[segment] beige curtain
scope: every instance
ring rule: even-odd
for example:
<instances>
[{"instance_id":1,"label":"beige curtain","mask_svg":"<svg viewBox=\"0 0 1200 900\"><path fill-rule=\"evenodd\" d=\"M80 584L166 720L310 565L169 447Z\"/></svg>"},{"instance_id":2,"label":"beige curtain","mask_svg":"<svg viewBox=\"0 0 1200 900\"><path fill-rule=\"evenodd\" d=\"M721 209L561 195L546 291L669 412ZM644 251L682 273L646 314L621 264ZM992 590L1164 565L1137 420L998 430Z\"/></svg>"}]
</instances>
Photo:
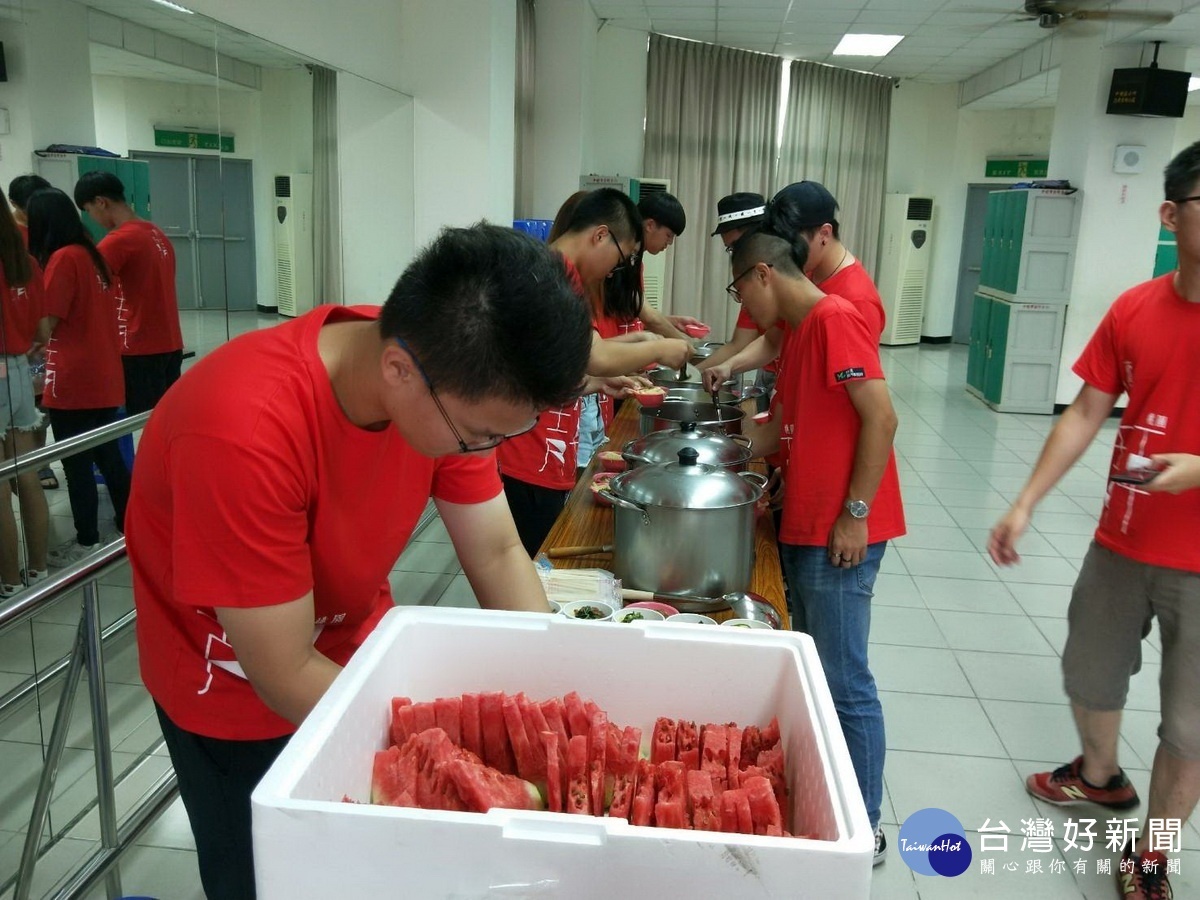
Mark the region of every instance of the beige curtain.
<instances>
[{"instance_id":1,"label":"beige curtain","mask_svg":"<svg viewBox=\"0 0 1200 900\"><path fill-rule=\"evenodd\" d=\"M337 72L315 64L311 68L313 83L313 217L314 299L316 304L343 302L342 280L338 149Z\"/></svg>"},{"instance_id":2,"label":"beige curtain","mask_svg":"<svg viewBox=\"0 0 1200 900\"><path fill-rule=\"evenodd\" d=\"M823 183L838 200L840 233L847 246L874 277L885 184L890 108L893 85L889 78L803 61L793 61L790 74L790 88L775 188L805 179Z\"/></svg>"},{"instance_id":3,"label":"beige curtain","mask_svg":"<svg viewBox=\"0 0 1200 900\"><path fill-rule=\"evenodd\" d=\"M533 144L534 122L536 28L535 19L535 0L517 0L516 67L514 165L514 219L533 218L533 194L535 181Z\"/></svg>"},{"instance_id":4,"label":"beige curtain","mask_svg":"<svg viewBox=\"0 0 1200 900\"><path fill-rule=\"evenodd\" d=\"M671 179L671 191L683 204L689 221L685 235L667 251L663 312L694 315L711 324L717 338L730 335L738 311L722 290L730 278L728 259L719 238L709 237L716 219L716 203L722 196L739 190L769 194L772 186L782 77L782 60L777 57L651 34L647 84L647 110L643 176Z\"/></svg>"}]
</instances>

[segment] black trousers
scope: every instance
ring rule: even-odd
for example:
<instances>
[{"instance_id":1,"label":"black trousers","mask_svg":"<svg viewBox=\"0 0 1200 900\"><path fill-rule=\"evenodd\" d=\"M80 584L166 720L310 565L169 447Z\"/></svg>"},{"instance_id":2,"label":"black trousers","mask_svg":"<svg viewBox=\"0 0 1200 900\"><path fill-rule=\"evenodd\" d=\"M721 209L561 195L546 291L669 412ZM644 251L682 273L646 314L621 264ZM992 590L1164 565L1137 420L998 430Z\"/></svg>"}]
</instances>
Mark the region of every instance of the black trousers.
<instances>
[{"instance_id":1,"label":"black trousers","mask_svg":"<svg viewBox=\"0 0 1200 900\"><path fill-rule=\"evenodd\" d=\"M152 409L171 385L181 376L182 349L165 353L122 357L124 372L126 397L125 408L129 416Z\"/></svg>"},{"instance_id":2,"label":"black trousers","mask_svg":"<svg viewBox=\"0 0 1200 900\"><path fill-rule=\"evenodd\" d=\"M501 475L507 501L513 516L522 544L531 558L535 555L563 509L569 492L538 486Z\"/></svg>"},{"instance_id":3,"label":"black trousers","mask_svg":"<svg viewBox=\"0 0 1200 900\"><path fill-rule=\"evenodd\" d=\"M208 900L254 900L256 893L254 877L250 797L253 790L287 743L290 736L266 740L236 741L205 737L179 728L156 703L156 710L195 840L202 884Z\"/></svg>"},{"instance_id":4,"label":"black trousers","mask_svg":"<svg viewBox=\"0 0 1200 900\"><path fill-rule=\"evenodd\" d=\"M99 542L98 513L99 497L93 470L93 462L100 471L108 488L114 509L116 527L123 532L125 511L130 491L130 474L115 439L91 449L78 452L61 460L67 480L68 494L78 542L85 545L93 545ZM60 410L47 409L56 442L117 421L116 408Z\"/></svg>"}]
</instances>

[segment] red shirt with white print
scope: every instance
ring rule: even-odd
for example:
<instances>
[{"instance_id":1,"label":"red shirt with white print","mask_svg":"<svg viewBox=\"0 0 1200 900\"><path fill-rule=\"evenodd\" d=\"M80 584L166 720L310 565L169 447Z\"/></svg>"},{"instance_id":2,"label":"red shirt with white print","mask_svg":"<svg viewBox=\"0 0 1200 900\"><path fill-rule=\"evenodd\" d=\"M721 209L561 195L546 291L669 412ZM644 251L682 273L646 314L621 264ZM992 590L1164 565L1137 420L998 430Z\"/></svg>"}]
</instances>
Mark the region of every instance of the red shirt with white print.
<instances>
[{"instance_id":1,"label":"red shirt with white print","mask_svg":"<svg viewBox=\"0 0 1200 900\"><path fill-rule=\"evenodd\" d=\"M124 403L125 389L117 322L117 300L113 287L104 285L91 256L83 246L70 245L57 250L48 261L44 278L44 313L58 319L45 350L46 368L42 405L54 409L99 409L120 407Z\"/></svg>"},{"instance_id":2,"label":"red shirt with white print","mask_svg":"<svg viewBox=\"0 0 1200 900\"><path fill-rule=\"evenodd\" d=\"M1088 384L1108 394L1128 393L1128 403L1122 416L1111 459L1111 472L1122 471L1157 453L1200 453L1200 403L1197 399L1197 350L1200 346L1200 303L1191 303L1176 292L1171 272L1127 290L1113 303L1072 370ZM1109 482L1095 538L1102 546L1142 563L1200 573L1200 490L1188 490L1177 495L1145 492L1137 486Z\"/></svg>"},{"instance_id":3,"label":"red shirt with white print","mask_svg":"<svg viewBox=\"0 0 1200 900\"><path fill-rule=\"evenodd\" d=\"M175 252L167 235L153 222L134 218L113 229L97 245L118 282L120 302L119 306L123 354L132 356L165 353L183 348L175 286L176 270Z\"/></svg>"},{"instance_id":4,"label":"red shirt with white print","mask_svg":"<svg viewBox=\"0 0 1200 900\"><path fill-rule=\"evenodd\" d=\"M846 387L851 382L883 378L875 332L853 303L835 294L821 298L786 342L777 389L775 414L780 416L781 453L785 490L780 542L804 546L826 546L834 522L841 513L848 496L861 422ZM875 543L904 535L905 525L894 453L890 451L887 466L868 515L868 543Z\"/></svg>"},{"instance_id":5,"label":"red shirt with white print","mask_svg":"<svg viewBox=\"0 0 1200 900\"><path fill-rule=\"evenodd\" d=\"M39 321L44 314L44 294L42 269L33 258L29 256L30 278L26 284L18 287L9 285L0 266L0 337L0 355L24 355L31 349Z\"/></svg>"},{"instance_id":6,"label":"red shirt with white print","mask_svg":"<svg viewBox=\"0 0 1200 900\"><path fill-rule=\"evenodd\" d=\"M388 576L430 497L458 504L482 503L500 495L501 487L491 453L473 453L432 458L419 454L395 428L363 429L346 418L317 349L319 330L328 323L376 320L380 308L324 306L289 322L233 339L198 361L158 404L142 435L125 525L133 582L141 674L150 693L178 726L194 733L230 740L266 739L294 732L296 726L269 710L245 678L214 610L274 606L313 594L313 642L316 650L339 665L345 664L393 603Z\"/></svg>"}]
</instances>

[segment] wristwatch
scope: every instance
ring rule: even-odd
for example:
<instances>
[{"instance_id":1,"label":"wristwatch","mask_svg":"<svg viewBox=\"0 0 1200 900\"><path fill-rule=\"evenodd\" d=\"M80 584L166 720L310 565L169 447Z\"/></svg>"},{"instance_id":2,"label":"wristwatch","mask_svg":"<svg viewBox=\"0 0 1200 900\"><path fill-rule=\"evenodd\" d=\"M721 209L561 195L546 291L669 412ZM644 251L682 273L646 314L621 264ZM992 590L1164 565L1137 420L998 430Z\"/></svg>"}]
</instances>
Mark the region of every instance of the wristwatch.
<instances>
[{"instance_id":1,"label":"wristwatch","mask_svg":"<svg viewBox=\"0 0 1200 900\"><path fill-rule=\"evenodd\" d=\"M868 516L870 509L869 505L865 501L852 499L845 502L845 508L854 519L864 519Z\"/></svg>"}]
</instances>

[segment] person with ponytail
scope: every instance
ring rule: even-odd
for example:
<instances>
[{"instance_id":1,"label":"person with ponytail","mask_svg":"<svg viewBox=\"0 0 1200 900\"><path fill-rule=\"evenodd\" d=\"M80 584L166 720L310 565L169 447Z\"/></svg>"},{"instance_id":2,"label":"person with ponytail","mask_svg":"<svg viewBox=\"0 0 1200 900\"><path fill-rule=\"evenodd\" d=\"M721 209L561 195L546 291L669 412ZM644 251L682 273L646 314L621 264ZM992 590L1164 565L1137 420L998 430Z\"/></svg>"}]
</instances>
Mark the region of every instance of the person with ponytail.
<instances>
[{"instance_id":1,"label":"person with ponytail","mask_svg":"<svg viewBox=\"0 0 1200 900\"><path fill-rule=\"evenodd\" d=\"M888 541L906 533L893 445L897 421L881 366L875 328L855 303L822 289L803 273L810 268L809 243L759 231L745 234L734 246L729 294L765 330L782 319L786 333L772 417L779 430L774 447L764 434L754 436L756 453L778 452L783 476L782 522L778 534L781 561L788 587L792 628L814 637L875 835L875 863L883 862L887 846L880 825L885 745L883 713L867 658L872 591Z\"/></svg>"},{"instance_id":2,"label":"person with ponytail","mask_svg":"<svg viewBox=\"0 0 1200 900\"><path fill-rule=\"evenodd\" d=\"M45 314L39 326L39 340L45 344L46 376L42 405L47 409L56 440L60 441L114 422L126 396L117 317L117 299L110 270L83 225L73 200L60 190L52 189L33 193L27 207L31 253L45 271ZM115 440L63 459L76 537L47 554L50 565L67 566L99 549L98 494L92 464L99 468L113 505L116 529L122 533L131 477Z\"/></svg>"},{"instance_id":3,"label":"person with ponytail","mask_svg":"<svg viewBox=\"0 0 1200 900\"><path fill-rule=\"evenodd\" d=\"M805 245L807 252L805 276L823 292L840 296L854 305L867 323L877 344L884 328L885 314L877 288L861 263L840 240L840 226L837 218L838 204L832 194L822 185L813 181L801 181L789 185L778 192L766 206L763 229L792 243ZM719 384L736 374L768 365L782 353L782 336L779 329L769 329L745 349L723 363L706 368L704 376L706 385Z\"/></svg>"},{"instance_id":4,"label":"person with ponytail","mask_svg":"<svg viewBox=\"0 0 1200 900\"><path fill-rule=\"evenodd\" d=\"M0 452L6 461L35 450L34 435L41 425L42 417L35 404L28 356L35 348L34 339L42 312L43 294L41 269L27 252L25 239L7 203L0 197ZM47 578L48 507L37 471L30 469L17 476L16 487L26 541L26 566L22 568L19 552L18 531L10 496L10 480L0 481L0 599L8 598L24 587Z\"/></svg>"}]
</instances>

